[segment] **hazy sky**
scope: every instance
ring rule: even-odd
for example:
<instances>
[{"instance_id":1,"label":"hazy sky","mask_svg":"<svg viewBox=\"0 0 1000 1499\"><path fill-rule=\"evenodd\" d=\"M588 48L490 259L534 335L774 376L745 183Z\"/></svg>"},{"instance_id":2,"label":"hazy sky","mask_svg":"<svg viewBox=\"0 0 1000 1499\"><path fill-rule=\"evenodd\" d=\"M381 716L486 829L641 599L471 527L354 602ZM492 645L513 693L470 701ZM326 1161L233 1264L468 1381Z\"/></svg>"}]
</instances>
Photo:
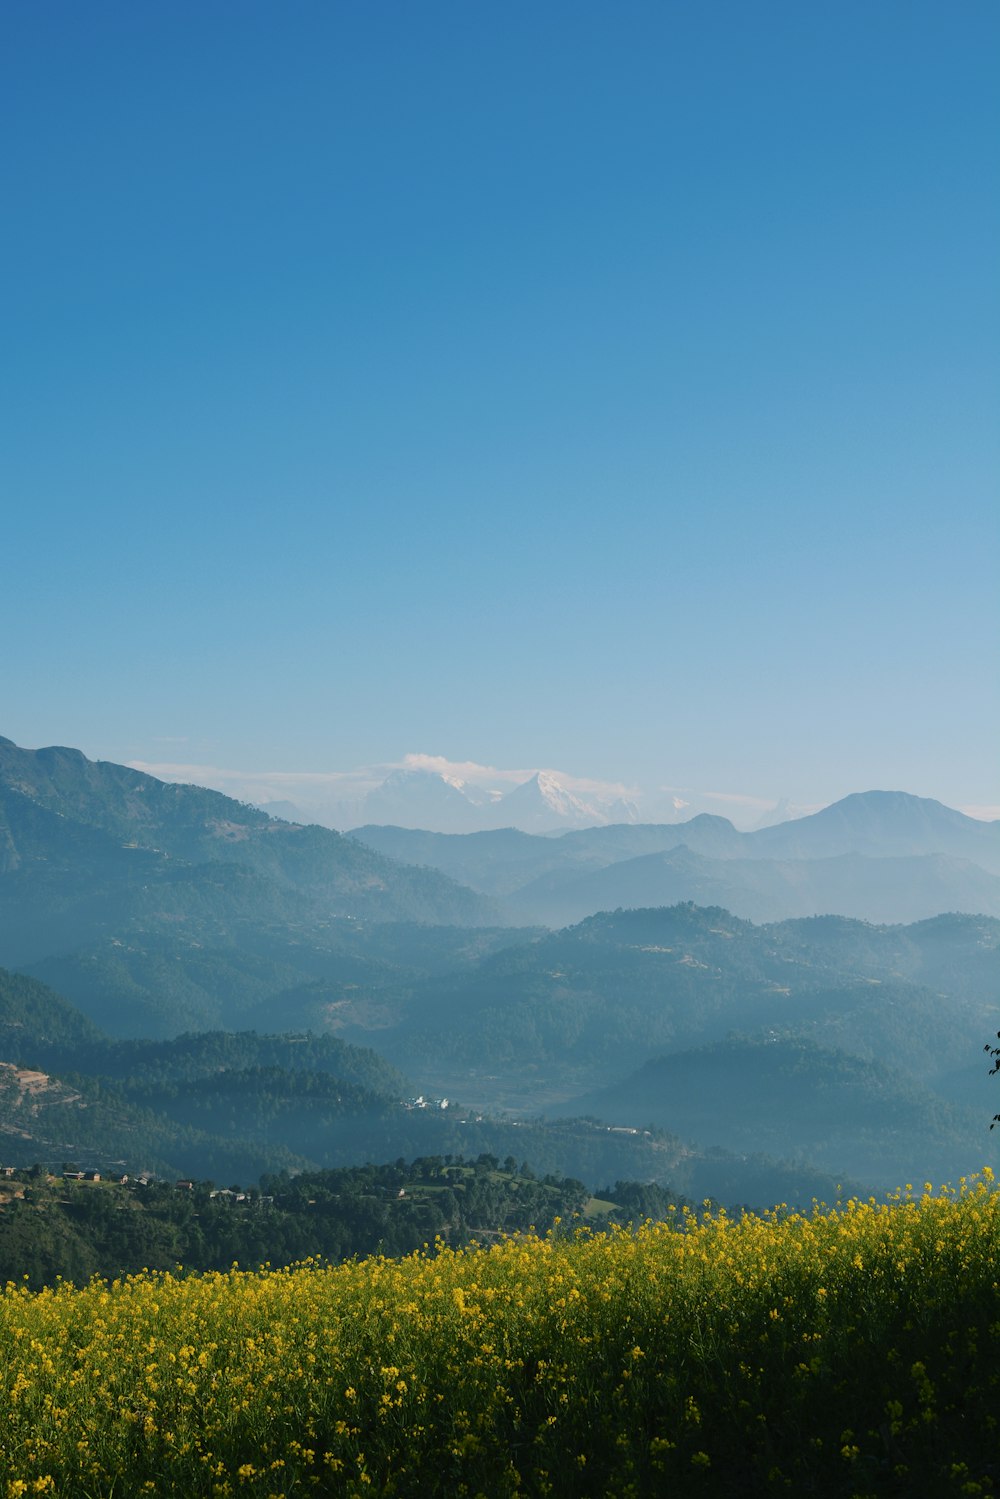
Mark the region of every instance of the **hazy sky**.
<instances>
[{"instance_id":1,"label":"hazy sky","mask_svg":"<svg viewBox=\"0 0 1000 1499\"><path fill-rule=\"evenodd\" d=\"M503 766L553 765L579 775L824 801L858 788L898 787L958 804L1000 804L1000 500L999 491L1000 9L994 0L708 0L448 1L47 1L0 7L3 210L3 483L0 732L26 745L69 743L102 757L318 772L426 754Z\"/></svg>"}]
</instances>

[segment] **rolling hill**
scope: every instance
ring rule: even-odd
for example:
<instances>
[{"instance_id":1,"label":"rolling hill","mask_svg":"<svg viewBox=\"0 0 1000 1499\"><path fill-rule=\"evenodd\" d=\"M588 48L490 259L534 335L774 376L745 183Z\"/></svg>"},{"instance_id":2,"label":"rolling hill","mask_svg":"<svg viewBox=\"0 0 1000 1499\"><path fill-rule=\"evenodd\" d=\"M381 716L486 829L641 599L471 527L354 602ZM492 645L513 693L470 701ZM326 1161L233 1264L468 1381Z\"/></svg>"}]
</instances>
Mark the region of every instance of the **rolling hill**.
<instances>
[{"instance_id":1,"label":"rolling hill","mask_svg":"<svg viewBox=\"0 0 1000 1499\"><path fill-rule=\"evenodd\" d=\"M983 1046L1000 1028L1000 922L984 917L944 916L901 928L829 916L758 926L720 910L681 905L671 908L603 913L568 929L483 957L472 971L409 990L377 1037L380 1052L419 1071L435 1088L456 1089L483 1107L586 1111L614 1126L658 1126L705 1145L715 1142L734 1153L821 1161L823 1168L872 1180L881 1150L889 1176L904 1162L906 1180L932 1169L955 1175L989 1160L995 1088L983 1059ZM815 1071L822 1057L835 1057L841 1130L827 1142L788 1110L768 1074L775 1042L798 1049ZM641 1106L640 1069L656 1060L678 1058L677 1068L719 1066L717 1085L700 1115L668 1086L659 1091L656 1109ZM721 1067L740 1047L746 1087L755 1091L768 1132L739 1130L730 1120L723 1094L739 1100L738 1066ZM860 1109L865 1089L874 1089L880 1111L877 1124ZM813 1080L804 1082L800 1106L807 1109ZM360 1041L362 1026L344 1032Z\"/></svg>"},{"instance_id":2,"label":"rolling hill","mask_svg":"<svg viewBox=\"0 0 1000 1499\"><path fill-rule=\"evenodd\" d=\"M883 1064L822 1047L808 1040L774 1035L750 1040L732 1039L654 1059L614 1085L566 1102L565 1113L594 1115L626 1124L670 1128L688 1138L736 1152L798 1157L833 1173L843 1173L887 1191L913 1178L916 1164L927 1178L941 1182L997 1163L1000 1142L988 1135L982 1114L946 1101Z\"/></svg>"}]
</instances>

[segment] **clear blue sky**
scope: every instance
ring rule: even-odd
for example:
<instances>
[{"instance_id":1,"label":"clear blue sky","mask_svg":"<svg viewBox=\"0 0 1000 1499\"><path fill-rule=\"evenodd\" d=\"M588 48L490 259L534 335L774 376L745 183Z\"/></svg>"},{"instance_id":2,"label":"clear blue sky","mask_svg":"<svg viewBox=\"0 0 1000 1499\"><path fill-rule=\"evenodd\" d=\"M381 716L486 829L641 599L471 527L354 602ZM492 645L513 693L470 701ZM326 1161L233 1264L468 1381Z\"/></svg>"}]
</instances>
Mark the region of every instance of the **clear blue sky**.
<instances>
[{"instance_id":1,"label":"clear blue sky","mask_svg":"<svg viewBox=\"0 0 1000 1499\"><path fill-rule=\"evenodd\" d=\"M0 8L3 210L3 483L0 732L24 744L69 743L102 757L321 771L398 758L406 752L818 801L872 786L899 787L959 804L1000 804L1000 502L999 489L1000 9L994 0L709 0L539 0L535 3L201 0L48 0Z\"/></svg>"}]
</instances>

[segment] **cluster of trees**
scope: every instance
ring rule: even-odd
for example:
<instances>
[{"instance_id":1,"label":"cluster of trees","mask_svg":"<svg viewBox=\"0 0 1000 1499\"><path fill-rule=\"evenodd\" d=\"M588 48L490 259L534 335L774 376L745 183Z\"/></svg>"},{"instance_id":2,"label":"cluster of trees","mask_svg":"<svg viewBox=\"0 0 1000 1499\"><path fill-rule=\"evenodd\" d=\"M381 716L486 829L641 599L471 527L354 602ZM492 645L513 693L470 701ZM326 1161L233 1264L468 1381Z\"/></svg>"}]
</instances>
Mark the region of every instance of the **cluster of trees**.
<instances>
[{"instance_id":1,"label":"cluster of trees","mask_svg":"<svg viewBox=\"0 0 1000 1499\"><path fill-rule=\"evenodd\" d=\"M685 1201L654 1185L618 1182L594 1200L579 1180L551 1175L538 1178L527 1164L485 1153L470 1161L453 1154L301 1174L279 1173L263 1179L259 1189L217 1188L211 1183L75 1181L35 1167L7 1179L0 1200L0 1278L39 1288L61 1277L78 1283L96 1275L111 1278L145 1269L223 1270L232 1265L287 1264L314 1256L333 1262L377 1252L400 1256L439 1241L456 1246L533 1228L544 1231L558 1219L567 1224L585 1221L592 1227L665 1216Z\"/></svg>"}]
</instances>

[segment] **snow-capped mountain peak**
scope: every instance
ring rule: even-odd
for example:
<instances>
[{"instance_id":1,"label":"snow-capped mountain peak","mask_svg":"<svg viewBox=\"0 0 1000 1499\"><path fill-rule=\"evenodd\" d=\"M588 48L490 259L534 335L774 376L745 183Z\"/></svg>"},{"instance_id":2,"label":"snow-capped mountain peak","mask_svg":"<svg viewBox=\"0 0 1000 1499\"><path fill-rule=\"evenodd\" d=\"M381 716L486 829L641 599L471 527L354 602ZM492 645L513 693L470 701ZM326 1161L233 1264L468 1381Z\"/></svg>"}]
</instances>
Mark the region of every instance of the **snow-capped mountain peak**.
<instances>
[{"instance_id":1,"label":"snow-capped mountain peak","mask_svg":"<svg viewBox=\"0 0 1000 1499\"><path fill-rule=\"evenodd\" d=\"M496 809L499 818L526 831L541 832L598 825L607 822L608 818L598 807L574 794L550 771L538 771L534 776L519 785L502 798Z\"/></svg>"}]
</instances>

